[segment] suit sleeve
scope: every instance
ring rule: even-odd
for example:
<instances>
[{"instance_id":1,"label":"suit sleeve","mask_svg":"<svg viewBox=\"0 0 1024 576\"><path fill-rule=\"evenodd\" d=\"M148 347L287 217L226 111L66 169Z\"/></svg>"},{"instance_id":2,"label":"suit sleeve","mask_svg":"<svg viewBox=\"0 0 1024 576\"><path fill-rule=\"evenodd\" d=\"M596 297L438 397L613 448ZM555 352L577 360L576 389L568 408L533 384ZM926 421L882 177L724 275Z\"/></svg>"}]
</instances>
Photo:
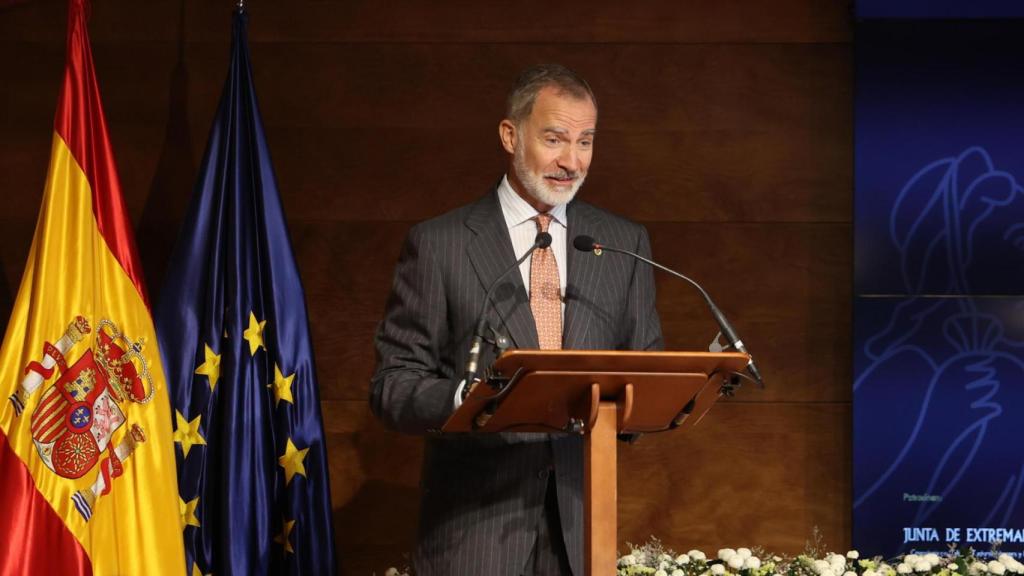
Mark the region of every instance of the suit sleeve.
<instances>
[{"instance_id":1,"label":"suit sleeve","mask_svg":"<svg viewBox=\"0 0 1024 576\"><path fill-rule=\"evenodd\" d=\"M662 350L664 346L659 316L656 309L656 296L653 267L637 261L633 269L633 275L627 297L628 298L625 317L625 332L623 340L624 348L632 350ZM649 237L645 227L641 226L635 252L651 260L651 249Z\"/></svg>"},{"instance_id":2,"label":"suit sleeve","mask_svg":"<svg viewBox=\"0 0 1024 576\"><path fill-rule=\"evenodd\" d=\"M447 306L442 274L435 258L436 251L430 248L430 236L419 225L410 231L397 266L392 290L383 319L376 334L377 369L371 381L370 394L371 410L388 426L401 432L420 434L441 427L451 412L456 383L444 374L440 360L443 346L449 336L447 322Z\"/></svg>"}]
</instances>

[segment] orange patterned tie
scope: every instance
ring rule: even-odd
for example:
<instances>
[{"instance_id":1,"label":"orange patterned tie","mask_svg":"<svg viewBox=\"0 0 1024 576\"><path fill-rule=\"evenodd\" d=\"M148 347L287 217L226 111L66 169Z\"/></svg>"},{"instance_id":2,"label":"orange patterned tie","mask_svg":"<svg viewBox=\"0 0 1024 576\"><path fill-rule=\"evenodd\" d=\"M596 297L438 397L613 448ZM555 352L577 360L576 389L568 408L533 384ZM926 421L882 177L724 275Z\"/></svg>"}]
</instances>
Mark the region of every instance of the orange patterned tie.
<instances>
[{"instance_id":1,"label":"orange patterned tie","mask_svg":"<svg viewBox=\"0 0 1024 576\"><path fill-rule=\"evenodd\" d=\"M541 350L561 350L562 336L562 321L560 287L558 269L552 247L536 250L532 256L530 268L530 305L535 321ZM552 218L551 214L543 213L536 217L539 232L547 232Z\"/></svg>"}]
</instances>

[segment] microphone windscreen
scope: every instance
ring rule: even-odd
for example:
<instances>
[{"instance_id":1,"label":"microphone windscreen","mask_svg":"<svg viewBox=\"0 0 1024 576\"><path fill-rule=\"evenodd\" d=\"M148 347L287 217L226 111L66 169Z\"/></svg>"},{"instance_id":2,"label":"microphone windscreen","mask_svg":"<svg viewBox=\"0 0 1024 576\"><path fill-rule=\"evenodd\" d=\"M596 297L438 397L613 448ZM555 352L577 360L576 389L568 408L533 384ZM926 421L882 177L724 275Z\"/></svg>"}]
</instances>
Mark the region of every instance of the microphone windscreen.
<instances>
[{"instance_id":1,"label":"microphone windscreen","mask_svg":"<svg viewBox=\"0 0 1024 576\"><path fill-rule=\"evenodd\" d=\"M585 235L579 235L574 238L573 245L575 249L586 252L594 251L595 241L593 237Z\"/></svg>"},{"instance_id":2,"label":"microphone windscreen","mask_svg":"<svg viewBox=\"0 0 1024 576\"><path fill-rule=\"evenodd\" d=\"M538 249L544 249L549 247L552 242L552 238L550 234L546 232L541 232L537 234L535 239L535 243Z\"/></svg>"}]
</instances>

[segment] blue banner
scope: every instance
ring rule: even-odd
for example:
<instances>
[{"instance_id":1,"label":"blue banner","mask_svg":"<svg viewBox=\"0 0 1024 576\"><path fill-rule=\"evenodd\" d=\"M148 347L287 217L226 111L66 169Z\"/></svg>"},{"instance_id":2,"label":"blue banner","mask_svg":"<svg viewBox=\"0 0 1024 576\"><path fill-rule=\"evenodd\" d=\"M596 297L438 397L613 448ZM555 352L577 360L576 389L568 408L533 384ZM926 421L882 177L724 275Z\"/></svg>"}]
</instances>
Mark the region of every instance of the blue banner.
<instances>
[{"instance_id":1,"label":"blue banner","mask_svg":"<svg viewBox=\"0 0 1024 576\"><path fill-rule=\"evenodd\" d=\"M173 404L180 498L189 573L322 575L335 573L332 513L319 396L303 291L295 262L255 95L246 35L247 15L239 10L234 17L230 67L191 204L169 268L155 317Z\"/></svg>"},{"instance_id":2,"label":"blue banner","mask_svg":"<svg viewBox=\"0 0 1024 576\"><path fill-rule=\"evenodd\" d=\"M1024 155L1020 144L1024 127L1024 68L1017 46L1024 29L1022 22L875 22L858 24L856 48L855 161L854 444L853 544L866 553L891 555L913 551L946 551L949 545L969 546L984 554L999 540L1003 551L1020 557L1024 542L1024 420L1018 416L1024 404Z\"/></svg>"}]
</instances>

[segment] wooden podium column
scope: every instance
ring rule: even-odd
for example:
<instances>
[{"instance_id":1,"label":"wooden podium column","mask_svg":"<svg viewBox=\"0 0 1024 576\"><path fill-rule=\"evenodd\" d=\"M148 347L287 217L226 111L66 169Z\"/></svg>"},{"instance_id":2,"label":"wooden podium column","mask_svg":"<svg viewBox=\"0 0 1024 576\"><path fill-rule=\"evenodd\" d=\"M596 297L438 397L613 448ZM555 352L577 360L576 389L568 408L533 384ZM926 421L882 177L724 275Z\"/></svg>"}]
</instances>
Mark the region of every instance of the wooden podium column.
<instances>
[{"instance_id":1,"label":"wooden podium column","mask_svg":"<svg viewBox=\"0 0 1024 576\"><path fill-rule=\"evenodd\" d=\"M615 401L602 401L599 406L596 421L584 438L584 474L585 492L584 499L585 519L585 575L590 576L614 576L616 572L617 556L617 444L618 407Z\"/></svg>"}]
</instances>

